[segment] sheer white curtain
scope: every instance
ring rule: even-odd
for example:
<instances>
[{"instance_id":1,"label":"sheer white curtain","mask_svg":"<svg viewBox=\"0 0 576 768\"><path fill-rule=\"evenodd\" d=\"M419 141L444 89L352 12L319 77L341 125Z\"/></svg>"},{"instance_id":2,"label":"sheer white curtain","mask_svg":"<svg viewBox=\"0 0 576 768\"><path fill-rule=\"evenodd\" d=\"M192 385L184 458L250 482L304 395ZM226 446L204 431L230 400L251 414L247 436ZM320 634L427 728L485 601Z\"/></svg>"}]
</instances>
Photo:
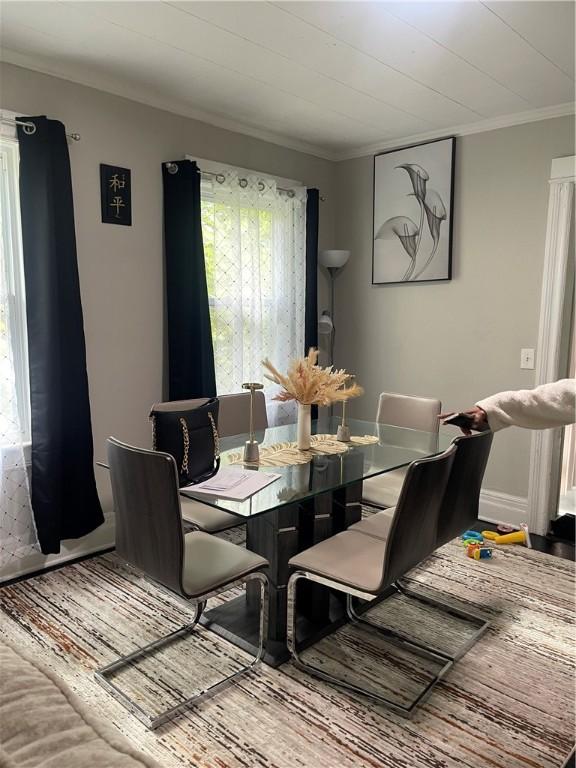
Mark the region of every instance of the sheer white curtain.
<instances>
[{"instance_id":1,"label":"sheer white curtain","mask_svg":"<svg viewBox=\"0 0 576 768\"><path fill-rule=\"evenodd\" d=\"M24 452L24 441L29 441L28 429L29 409L28 401L25 312L20 240L20 228L17 187L17 144L0 135L1 172L0 181L0 226L1 232L0 249L0 575L16 560L39 551L30 498L30 494Z\"/></svg>"},{"instance_id":2,"label":"sheer white curtain","mask_svg":"<svg viewBox=\"0 0 576 768\"><path fill-rule=\"evenodd\" d=\"M278 388L263 378L262 360L267 357L282 371L291 359L304 353L305 289L305 235L306 189L299 186L288 193L278 190L274 179L241 173L231 169L202 181L202 221L215 360L217 390L219 394L239 392L244 381L264 382L270 425L295 421L295 404L281 404L271 400Z\"/></svg>"}]
</instances>

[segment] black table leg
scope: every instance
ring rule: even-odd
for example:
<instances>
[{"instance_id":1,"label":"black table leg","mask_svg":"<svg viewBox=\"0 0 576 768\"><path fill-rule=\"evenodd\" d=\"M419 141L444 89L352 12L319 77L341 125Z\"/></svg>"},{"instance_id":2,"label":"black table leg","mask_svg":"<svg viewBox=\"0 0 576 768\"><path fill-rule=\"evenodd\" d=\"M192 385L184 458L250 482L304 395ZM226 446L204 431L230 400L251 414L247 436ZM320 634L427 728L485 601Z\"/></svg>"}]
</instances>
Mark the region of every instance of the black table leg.
<instances>
[{"instance_id":1,"label":"black table leg","mask_svg":"<svg viewBox=\"0 0 576 768\"><path fill-rule=\"evenodd\" d=\"M361 505L362 483L359 481L349 486L320 494L310 499L285 506L247 521L246 547L269 560L270 597L268 645L265 661L272 666L278 666L289 658L286 641L288 562L294 555L339 532L361 519ZM259 602L259 587L255 584L248 584L246 597L242 596L206 613L202 621L231 641L248 650L254 650L257 644L257 621ZM297 601L299 618L298 635L299 642L310 642L343 622L345 613L342 600L333 598L329 590L320 585L300 582Z\"/></svg>"}]
</instances>

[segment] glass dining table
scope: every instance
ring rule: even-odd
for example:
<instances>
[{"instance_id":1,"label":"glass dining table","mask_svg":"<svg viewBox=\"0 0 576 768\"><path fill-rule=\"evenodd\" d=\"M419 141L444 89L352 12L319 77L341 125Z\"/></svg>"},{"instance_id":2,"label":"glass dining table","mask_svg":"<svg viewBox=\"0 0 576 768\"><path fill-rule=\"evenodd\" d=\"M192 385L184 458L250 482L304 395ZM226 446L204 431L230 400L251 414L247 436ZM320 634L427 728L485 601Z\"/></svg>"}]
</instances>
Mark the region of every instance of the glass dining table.
<instances>
[{"instance_id":1,"label":"glass dining table","mask_svg":"<svg viewBox=\"0 0 576 768\"><path fill-rule=\"evenodd\" d=\"M289 658L286 642L287 588L290 557L358 522L362 516L362 485L365 480L408 465L415 460L440 453L447 448L453 435L443 431L430 433L372 422L348 419L351 436L350 443L337 442L335 436L340 419L325 417L312 423L312 450L303 452L296 449L296 424L272 427L255 434L260 446L260 462L257 466L243 464L243 448L250 435L240 435L220 439L221 465L276 473L280 477L244 501L238 501L195 493L193 485L180 491L185 495L237 516L239 523L246 522L246 547L269 560L270 593L267 652L264 661L272 666L277 666ZM259 595L249 587L246 593L206 612L202 621L212 629L244 649L253 652L257 644ZM319 585L305 584L298 598L299 613L298 642L304 644L315 641L344 622L345 614L342 598Z\"/></svg>"}]
</instances>

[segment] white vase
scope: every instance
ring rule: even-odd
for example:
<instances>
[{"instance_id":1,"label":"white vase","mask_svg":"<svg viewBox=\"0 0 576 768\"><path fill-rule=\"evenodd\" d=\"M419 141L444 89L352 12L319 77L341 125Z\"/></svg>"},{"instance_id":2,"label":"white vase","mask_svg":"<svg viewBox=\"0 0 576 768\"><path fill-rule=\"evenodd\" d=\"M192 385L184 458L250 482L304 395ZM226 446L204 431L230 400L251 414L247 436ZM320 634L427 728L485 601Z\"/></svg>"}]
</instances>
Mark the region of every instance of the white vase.
<instances>
[{"instance_id":1,"label":"white vase","mask_svg":"<svg viewBox=\"0 0 576 768\"><path fill-rule=\"evenodd\" d=\"M298 404L297 437L297 448L300 450L309 450L311 446L311 406L299 403Z\"/></svg>"}]
</instances>

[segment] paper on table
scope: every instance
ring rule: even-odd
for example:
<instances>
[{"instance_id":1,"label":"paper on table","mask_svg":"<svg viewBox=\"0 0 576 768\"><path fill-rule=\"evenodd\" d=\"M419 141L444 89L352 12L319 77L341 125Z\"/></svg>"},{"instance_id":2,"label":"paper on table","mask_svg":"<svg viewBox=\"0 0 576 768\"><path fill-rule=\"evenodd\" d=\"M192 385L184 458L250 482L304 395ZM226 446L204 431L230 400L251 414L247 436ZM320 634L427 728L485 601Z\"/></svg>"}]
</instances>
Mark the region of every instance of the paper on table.
<instances>
[{"instance_id":1,"label":"paper on table","mask_svg":"<svg viewBox=\"0 0 576 768\"><path fill-rule=\"evenodd\" d=\"M205 490L216 491L223 491L228 490L238 485L248 479L250 472L236 469L221 468L215 476L199 484L195 487L199 487Z\"/></svg>"},{"instance_id":2,"label":"paper on table","mask_svg":"<svg viewBox=\"0 0 576 768\"><path fill-rule=\"evenodd\" d=\"M278 479L282 475L275 473L262 472L253 470L246 471L229 468L222 468L214 477L204 482L182 488L181 492L188 496L208 496L230 500L243 501Z\"/></svg>"}]
</instances>

